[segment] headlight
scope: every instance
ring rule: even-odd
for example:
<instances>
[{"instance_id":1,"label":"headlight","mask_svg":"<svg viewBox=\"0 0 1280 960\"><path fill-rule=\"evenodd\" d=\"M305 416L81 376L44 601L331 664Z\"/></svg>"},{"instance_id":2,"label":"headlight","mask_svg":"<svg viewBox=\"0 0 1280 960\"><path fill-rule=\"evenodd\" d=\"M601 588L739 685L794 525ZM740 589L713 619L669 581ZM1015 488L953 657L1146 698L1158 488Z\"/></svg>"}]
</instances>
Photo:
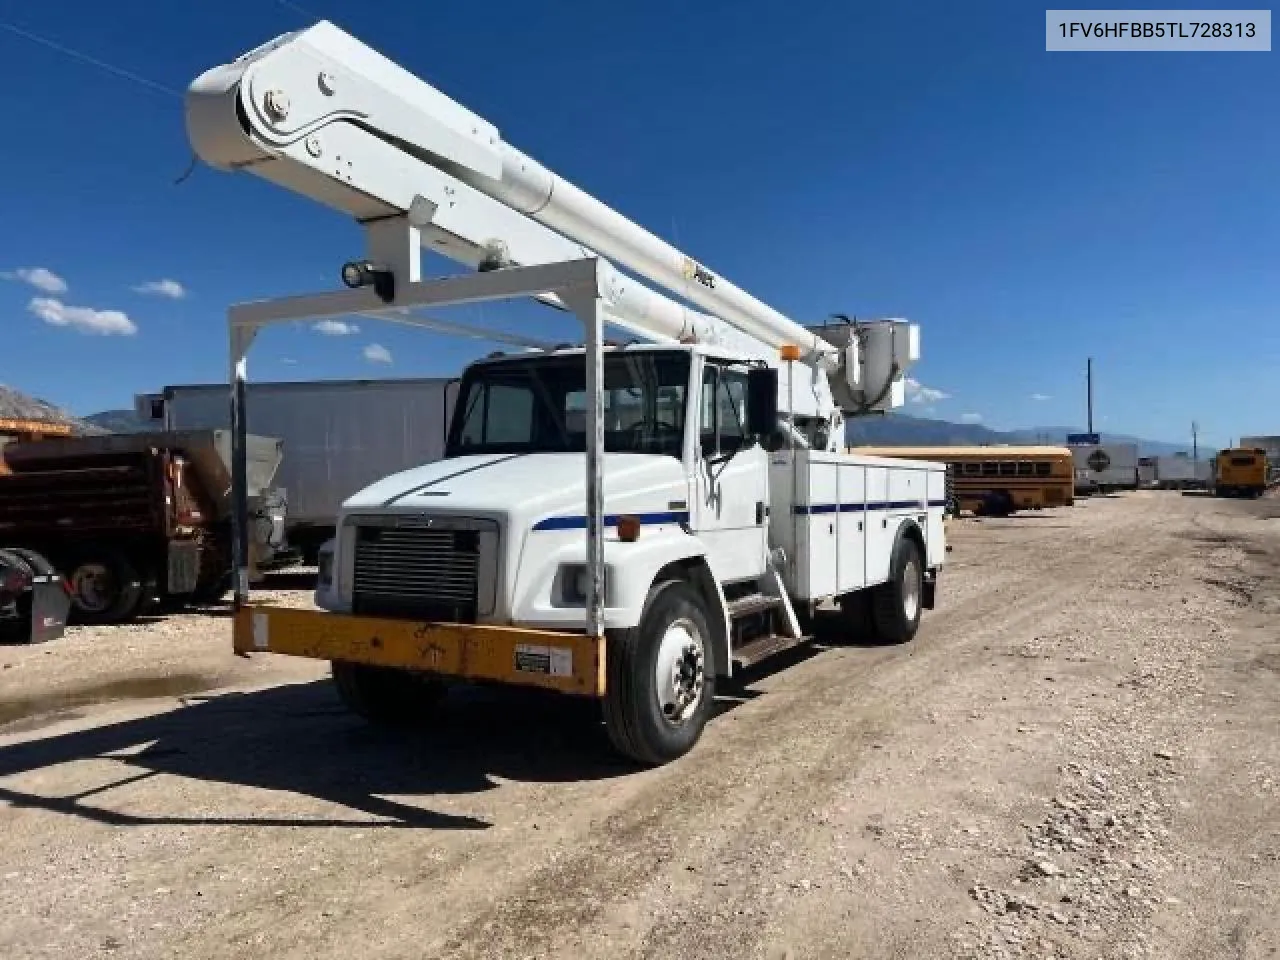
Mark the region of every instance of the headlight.
<instances>
[{"instance_id":1,"label":"headlight","mask_svg":"<svg viewBox=\"0 0 1280 960\"><path fill-rule=\"evenodd\" d=\"M561 599L566 605L577 606L585 605L587 598L590 577L586 565L575 565L562 566L561 585ZM609 596L607 587L608 579L606 567L605 574L605 597Z\"/></svg>"}]
</instances>

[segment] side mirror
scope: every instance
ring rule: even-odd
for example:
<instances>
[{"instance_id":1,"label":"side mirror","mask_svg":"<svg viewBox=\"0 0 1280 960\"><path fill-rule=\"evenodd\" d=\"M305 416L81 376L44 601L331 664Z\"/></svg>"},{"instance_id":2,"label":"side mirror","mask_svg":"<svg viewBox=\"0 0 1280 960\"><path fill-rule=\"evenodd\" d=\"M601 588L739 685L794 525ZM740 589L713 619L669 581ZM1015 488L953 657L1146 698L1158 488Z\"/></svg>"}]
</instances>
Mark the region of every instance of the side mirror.
<instances>
[{"instance_id":1,"label":"side mirror","mask_svg":"<svg viewBox=\"0 0 1280 960\"><path fill-rule=\"evenodd\" d=\"M776 431L778 422L778 369L771 367L754 367L748 371L747 388L747 431L750 436L763 439Z\"/></svg>"}]
</instances>

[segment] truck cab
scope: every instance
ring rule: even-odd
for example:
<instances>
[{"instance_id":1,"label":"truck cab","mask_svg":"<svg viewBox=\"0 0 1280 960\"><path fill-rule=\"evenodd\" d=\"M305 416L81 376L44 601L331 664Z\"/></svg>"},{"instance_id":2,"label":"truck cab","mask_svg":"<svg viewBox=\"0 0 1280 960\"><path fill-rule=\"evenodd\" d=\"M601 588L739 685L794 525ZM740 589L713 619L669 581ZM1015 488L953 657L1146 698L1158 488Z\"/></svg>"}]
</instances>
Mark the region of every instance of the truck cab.
<instances>
[{"instance_id":1,"label":"truck cab","mask_svg":"<svg viewBox=\"0 0 1280 960\"><path fill-rule=\"evenodd\" d=\"M460 382L444 459L387 477L353 496L343 506L337 536L324 555L316 603L330 611L562 629L581 629L586 598L584 457L588 424L583 350L571 348L538 355L493 356L468 367ZM752 376L766 367L708 347L637 344L607 350L604 359L605 624L612 629L636 626L655 575L670 564L698 562L717 585L756 584L768 567L769 439L752 417ZM776 430L776 395L760 411Z\"/></svg>"}]
</instances>

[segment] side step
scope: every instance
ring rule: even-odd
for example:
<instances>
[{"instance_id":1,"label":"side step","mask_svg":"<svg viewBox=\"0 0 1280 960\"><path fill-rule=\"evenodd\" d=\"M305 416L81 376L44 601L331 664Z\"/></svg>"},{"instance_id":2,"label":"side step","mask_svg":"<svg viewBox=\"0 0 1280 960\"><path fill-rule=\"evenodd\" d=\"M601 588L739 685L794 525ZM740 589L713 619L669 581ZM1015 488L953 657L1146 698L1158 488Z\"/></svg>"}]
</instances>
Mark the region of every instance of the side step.
<instances>
[{"instance_id":1,"label":"side step","mask_svg":"<svg viewBox=\"0 0 1280 960\"><path fill-rule=\"evenodd\" d=\"M743 670L779 653L810 642L812 638L807 636L795 637L779 635L770 635L757 638L735 649L732 654L734 672Z\"/></svg>"},{"instance_id":2,"label":"side step","mask_svg":"<svg viewBox=\"0 0 1280 960\"><path fill-rule=\"evenodd\" d=\"M762 593L754 593L727 602L730 619L735 620L750 615L781 607L781 598L769 596Z\"/></svg>"}]
</instances>

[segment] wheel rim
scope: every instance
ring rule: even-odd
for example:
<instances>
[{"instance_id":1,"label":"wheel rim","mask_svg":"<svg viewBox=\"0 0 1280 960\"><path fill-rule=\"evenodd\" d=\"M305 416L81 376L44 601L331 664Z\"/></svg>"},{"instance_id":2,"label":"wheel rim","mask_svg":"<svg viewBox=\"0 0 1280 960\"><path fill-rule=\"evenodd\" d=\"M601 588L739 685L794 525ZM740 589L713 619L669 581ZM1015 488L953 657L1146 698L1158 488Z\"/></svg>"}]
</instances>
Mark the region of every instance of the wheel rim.
<instances>
[{"instance_id":1,"label":"wheel rim","mask_svg":"<svg viewBox=\"0 0 1280 960\"><path fill-rule=\"evenodd\" d=\"M73 573L71 583L73 597L77 605L86 612L97 614L105 612L114 600L116 589L116 585L110 571L104 564L96 563L81 564Z\"/></svg>"},{"instance_id":2,"label":"wheel rim","mask_svg":"<svg viewBox=\"0 0 1280 960\"><path fill-rule=\"evenodd\" d=\"M913 558L905 564L902 577L901 591L903 600L903 609L904 615L908 621L914 621L919 610L920 604L921 587L919 569L916 562Z\"/></svg>"},{"instance_id":3,"label":"wheel rim","mask_svg":"<svg viewBox=\"0 0 1280 960\"><path fill-rule=\"evenodd\" d=\"M672 725L681 725L694 714L704 694L705 682L705 647L700 631L692 621L681 617L668 625L659 646L655 675L657 697L663 718Z\"/></svg>"}]
</instances>

